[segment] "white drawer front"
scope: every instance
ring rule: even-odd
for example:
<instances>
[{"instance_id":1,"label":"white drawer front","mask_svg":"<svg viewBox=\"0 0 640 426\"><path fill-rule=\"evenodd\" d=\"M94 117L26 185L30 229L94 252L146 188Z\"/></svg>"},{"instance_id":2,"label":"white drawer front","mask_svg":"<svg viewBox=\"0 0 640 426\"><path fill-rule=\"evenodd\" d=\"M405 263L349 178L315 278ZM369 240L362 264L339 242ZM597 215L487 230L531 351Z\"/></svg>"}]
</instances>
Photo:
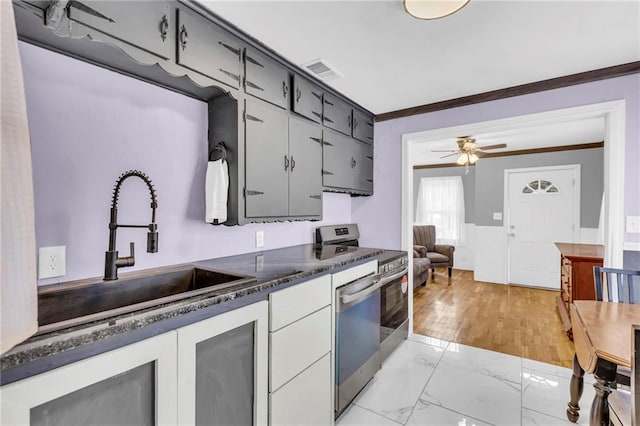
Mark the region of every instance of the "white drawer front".
<instances>
[{"instance_id":1,"label":"white drawer front","mask_svg":"<svg viewBox=\"0 0 640 426\"><path fill-rule=\"evenodd\" d=\"M360 278L377 272L377 260L374 260L336 273L332 275L333 285L334 289L338 287Z\"/></svg>"},{"instance_id":2,"label":"white drawer front","mask_svg":"<svg viewBox=\"0 0 640 426\"><path fill-rule=\"evenodd\" d=\"M331 350L331 310L328 306L323 309L312 314L276 332L270 334L270 378L269 389L273 392Z\"/></svg>"},{"instance_id":3,"label":"white drawer front","mask_svg":"<svg viewBox=\"0 0 640 426\"><path fill-rule=\"evenodd\" d=\"M331 401L331 379L330 354L327 354L297 377L276 392L270 395L270 425L285 425L307 426L328 425L332 424L333 411Z\"/></svg>"},{"instance_id":4,"label":"white drawer front","mask_svg":"<svg viewBox=\"0 0 640 426\"><path fill-rule=\"evenodd\" d=\"M269 295L270 305L270 331L275 331L323 307L331 304L331 275L325 275L286 289L274 292Z\"/></svg>"}]
</instances>

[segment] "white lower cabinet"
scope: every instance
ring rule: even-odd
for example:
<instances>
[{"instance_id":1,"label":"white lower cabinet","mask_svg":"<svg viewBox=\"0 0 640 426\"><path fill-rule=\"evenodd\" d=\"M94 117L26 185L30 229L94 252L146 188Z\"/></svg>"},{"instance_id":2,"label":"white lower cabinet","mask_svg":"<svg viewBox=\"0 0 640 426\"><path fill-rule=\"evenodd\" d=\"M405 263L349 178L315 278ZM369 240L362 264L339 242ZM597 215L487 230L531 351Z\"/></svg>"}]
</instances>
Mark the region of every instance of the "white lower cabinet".
<instances>
[{"instance_id":1,"label":"white lower cabinet","mask_svg":"<svg viewBox=\"0 0 640 426\"><path fill-rule=\"evenodd\" d=\"M262 301L188 325L184 327L4 386L0 387L0 425L44 425L48 426L91 425L127 426L134 425L266 425L268 420L268 301Z\"/></svg>"},{"instance_id":2,"label":"white lower cabinet","mask_svg":"<svg viewBox=\"0 0 640 426\"><path fill-rule=\"evenodd\" d=\"M331 311L332 295L332 282L329 274L286 289L270 293L269 364L269 424L274 426L297 425L331 425L333 421L333 405L332 392L333 384L331 363L332 331L333 324Z\"/></svg>"},{"instance_id":3,"label":"white lower cabinet","mask_svg":"<svg viewBox=\"0 0 640 426\"><path fill-rule=\"evenodd\" d=\"M268 371L268 339L267 335L268 303L263 301L216 316L178 329L178 424L189 425L267 425L268 391L267 387Z\"/></svg>"},{"instance_id":4,"label":"white lower cabinet","mask_svg":"<svg viewBox=\"0 0 640 426\"><path fill-rule=\"evenodd\" d=\"M176 425L177 415L177 385L176 332L169 332L25 379L0 387L0 425L150 425Z\"/></svg>"}]
</instances>

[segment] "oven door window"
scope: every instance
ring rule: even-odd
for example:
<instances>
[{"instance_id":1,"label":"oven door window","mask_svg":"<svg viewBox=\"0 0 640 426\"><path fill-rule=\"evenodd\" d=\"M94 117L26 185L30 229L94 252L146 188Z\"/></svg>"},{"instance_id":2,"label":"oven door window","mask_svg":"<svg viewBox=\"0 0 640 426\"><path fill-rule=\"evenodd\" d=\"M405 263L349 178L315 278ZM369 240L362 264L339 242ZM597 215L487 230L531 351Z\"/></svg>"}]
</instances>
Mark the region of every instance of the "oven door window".
<instances>
[{"instance_id":1,"label":"oven door window","mask_svg":"<svg viewBox=\"0 0 640 426\"><path fill-rule=\"evenodd\" d=\"M407 285L402 283L406 279L406 275L389 283L381 288L381 341L401 325L405 321L408 319L408 294Z\"/></svg>"}]
</instances>

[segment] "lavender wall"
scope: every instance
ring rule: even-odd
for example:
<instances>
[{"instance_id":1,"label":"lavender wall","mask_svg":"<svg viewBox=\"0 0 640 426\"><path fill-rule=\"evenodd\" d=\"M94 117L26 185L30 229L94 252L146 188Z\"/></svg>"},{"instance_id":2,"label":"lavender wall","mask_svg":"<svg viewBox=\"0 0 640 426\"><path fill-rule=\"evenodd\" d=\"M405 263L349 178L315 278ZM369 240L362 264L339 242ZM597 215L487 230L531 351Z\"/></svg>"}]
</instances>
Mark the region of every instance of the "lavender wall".
<instances>
[{"instance_id":1,"label":"lavender wall","mask_svg":"<svg viewBox=\"0 0 640 426\"><path fill-rule=\"evenodd\" d=\"M146 234L144 230L120 229L118 233L118 247L121 253L128 253L128 241L136 242L136 266L127 270L141 269L255 251L255 230L264 230L266 249L312 242L313 231L318 225L351 222L351 201L348 195L324 193L323 222L291 222L228 227L208 225L204 221L204 180L207 144L207 104L143 82L24 43L20 43L31 137L34 174L37 246L65 245L67 249L67 276L54 279L40 280L39 285L102 275L108 239L109 208L112 190L118 175L129 169L140 169L152 178L158 193L159 252L151 255L145 252ZM119 219L121 223L148 224L150 218L149 195L141 180L129 179L124 183L119 203Z\"/></svg>"},{"instance_id":2,"label":"lavender wall","mask_svg":"<svg viewBox=\"0 0 640 426\"><path fill-rule=\"evenodd\" d=\"M401 248L401 138L403 134L473 123L621 99L626 100L625 203L624 215L640 215L640 169L637 165L640 161L640 73L627 76L473 105L376 123L375 128L374 176L375 192L373 197L354 199L352 205L352 220L360 224L362 245ZM640 242L640 234L626 234L625 242Z\"/></svg>"}]
</instances>

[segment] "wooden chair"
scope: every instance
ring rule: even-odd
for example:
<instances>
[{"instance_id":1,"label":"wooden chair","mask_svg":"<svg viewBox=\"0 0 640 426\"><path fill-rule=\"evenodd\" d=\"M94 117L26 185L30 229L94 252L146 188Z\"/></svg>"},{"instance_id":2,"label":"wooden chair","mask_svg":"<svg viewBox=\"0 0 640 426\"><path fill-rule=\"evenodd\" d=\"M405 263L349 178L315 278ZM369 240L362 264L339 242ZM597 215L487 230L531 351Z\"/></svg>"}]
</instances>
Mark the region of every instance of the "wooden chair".
<instances>
[{"instance_id":1,"label":"wooden chair","mask_svg":"<svg viewBox=\"0 0 640 426\"><path fill-rule=\"evenodd\" d=\"M594 269L594 280L596 300L601 301L636 304L640 304L640 271L600 267L596 266ZM616 382L621 385L630 386L631 375L628 369L624 367L618 367ZM617 300L613 300L616 293L617 295Z\"/></svg>"},{"instance_id":2,"label":"wooden chair","mask_svg":"<svg viewBox=\"0 0 640 426\"><path fill-rule=\"evenodd\" d=\"M610 421L610 425L619 426L640 426L640 325L634 325L632 328L632 357L631 362L632 366L631 371L631 391L629 392L618 390L613 391L608 398Z\"/></svg>"}]
</instances>

